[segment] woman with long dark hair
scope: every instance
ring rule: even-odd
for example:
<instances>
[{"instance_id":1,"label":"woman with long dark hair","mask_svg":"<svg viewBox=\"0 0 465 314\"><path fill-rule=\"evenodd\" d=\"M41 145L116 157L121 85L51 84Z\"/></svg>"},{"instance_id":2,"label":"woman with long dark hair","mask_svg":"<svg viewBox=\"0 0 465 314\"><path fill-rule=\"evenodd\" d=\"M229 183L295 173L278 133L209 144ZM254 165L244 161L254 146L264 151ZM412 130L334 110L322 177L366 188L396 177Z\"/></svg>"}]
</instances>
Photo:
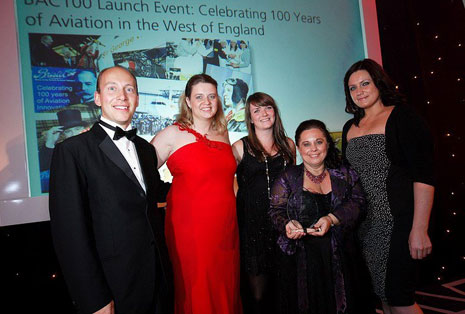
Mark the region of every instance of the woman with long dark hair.
<instances>
[{"instance_id":1,"label":"woman with long dark hair","mask_svg":"<svg viewBox=\"0 0 465 314\"><path fill-rule=\"evenodd\" d=\"M295 146L292 140L286 136L276 103L270 95L259 92L248 97L245 108L245 118L248 131L248 135L233 144L233 150L238 166L236 171L239 189L237 195L237 210L240 234L241 260L241 268L243 283L242 295L244 302L244 309L246 313L270 313L265 308L273 303L268 297L272 297L272 280L271 275L274 271L276 241L271 223L267 214L269 207L270 190L276 176L288 166L294 164L295 156Z\"/></svg>"},{"instance_id":2,"label":"woman with long dark hair","mask_svg":"<svg viewBox=\"0 0 465 314\"><path fill-rule=\"evenodd\" d=\"M425 123L406 105L403 97L379 64L369 58L354 63L345 74L344 85L346 100L346 112L353 114L353 118L346 123L343 129L343 155L359 174L366 193L368 206L366 219L362 222L359 232L363 254L368 267L375 292L381 299L385 313L423 313L414 300L415 260L422 259L431 253L432 246L427 232L434 194L433 177L433 147L431 137Z\"/></svg>"}]
</instances>

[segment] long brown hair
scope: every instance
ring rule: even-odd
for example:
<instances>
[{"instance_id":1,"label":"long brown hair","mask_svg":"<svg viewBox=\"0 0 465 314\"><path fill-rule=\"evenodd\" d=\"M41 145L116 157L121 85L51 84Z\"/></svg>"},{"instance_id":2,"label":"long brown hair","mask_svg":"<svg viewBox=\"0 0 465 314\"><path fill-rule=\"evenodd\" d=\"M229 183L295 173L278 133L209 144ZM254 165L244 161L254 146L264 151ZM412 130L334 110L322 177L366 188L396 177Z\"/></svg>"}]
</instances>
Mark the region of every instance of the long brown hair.
<instances>
[{"instance_id":1,"label":"long brown hair","mask_svg":"<svg viewBox=\"0 0 465 314\"><path fill-rule=\"evenodd\" d=\"M273 108L275 116L275 121L273 125L273 135L274 145L278 152L282 154L286 161L290 164L294 164L294 156L291 148L289 144L287 136L282 123L277 105L273 98L268 94L261 92L256 92L248 97L245 108L245 119L248 131L248 140L251 152L260 161L264 161L263 153L267 154L257 137L255 132L255 128L251 120L251 105L262 107L265 106L270 106Z\"/></svg>"},{"instance_id":2,"label":"long brown hair","mask_svg":"<svg viewBox=\"0 0 465 314\"><path fill-rule=\"evenodd\" d=\"M192 110L187 104L186 98L190 98L194 86L199 83L206 83L214 85L217 89L217 82L210 76L206 74L199 74L191 77L186 85L185 92L181 96L179 101L180 107L180 113L176 120L181 126L190 128L193 124L193 119ZM213 119L211 126L213 130L223 133L227 130L227 125L226 121L222 107L221 101L219 97L217 97L217 111Z\"/></svg>"}]
</instances>

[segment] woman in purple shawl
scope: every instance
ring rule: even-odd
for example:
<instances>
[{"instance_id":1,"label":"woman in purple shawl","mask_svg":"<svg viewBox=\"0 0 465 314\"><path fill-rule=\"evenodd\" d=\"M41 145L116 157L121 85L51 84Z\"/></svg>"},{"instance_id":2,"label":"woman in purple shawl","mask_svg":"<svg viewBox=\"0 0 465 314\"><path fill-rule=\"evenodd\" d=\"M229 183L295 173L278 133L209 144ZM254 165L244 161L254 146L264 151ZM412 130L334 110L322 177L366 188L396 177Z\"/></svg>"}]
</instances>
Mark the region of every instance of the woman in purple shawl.
<instances>
[{"instance_id":1,"label":"woman in purple shawl","mask_svg":"<svg viewBox=\"0 0 465 314\"><path fill-rule=\"evenodd\" d=\"M354 170L341 165L338 151L324 123L318 120L308 120L301 123L296 131L295 140L303 163L297 166L291 166L276 179L273 186L269 213L274 226L279 233L278 245L281 251L279 265L280 290L279 297L280 308L276 310L281 313L316 313L320 314L339 313L360 313L354 294L354 265L357 265L358 255L354 245L353 230L365 210L365 202L364 193Z\"/></svg>"}]
</instances>

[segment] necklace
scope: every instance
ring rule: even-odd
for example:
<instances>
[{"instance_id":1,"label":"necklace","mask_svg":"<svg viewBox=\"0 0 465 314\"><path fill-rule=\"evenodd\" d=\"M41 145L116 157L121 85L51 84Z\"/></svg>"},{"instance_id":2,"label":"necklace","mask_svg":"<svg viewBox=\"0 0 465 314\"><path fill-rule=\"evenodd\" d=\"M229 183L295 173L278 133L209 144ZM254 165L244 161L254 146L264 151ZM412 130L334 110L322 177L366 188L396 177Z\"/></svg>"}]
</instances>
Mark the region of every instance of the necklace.
<instances>
[{"instance_id":1,"label":"necklace","mask_svg":"<svg viewBox=\"0 0 465 314\"><path fill-rule=\"evenodd\" d=\"M268 196L269 200L271 200L270 185L269 169L268 164L267 157L265 153L263 151L262 154L264 158L265 163L265 167L267 182L267 188ZM283 169L285 169L287 164L286 161L286 160L283 155L284 162Z\"/></svg>"},{"instance_id":2,"label":"necklace","mask_svg":"<svg viewBox=\"0 0 465 314\"><path fill-rule=\"evenodd\" d=\"M314 183L317 184L321 184L325 178L327 174L325 168L324 170L321 174L316 176L314 175L304 167L305 171L305 173L310 180Z\"/></svg>"}]
</instances>

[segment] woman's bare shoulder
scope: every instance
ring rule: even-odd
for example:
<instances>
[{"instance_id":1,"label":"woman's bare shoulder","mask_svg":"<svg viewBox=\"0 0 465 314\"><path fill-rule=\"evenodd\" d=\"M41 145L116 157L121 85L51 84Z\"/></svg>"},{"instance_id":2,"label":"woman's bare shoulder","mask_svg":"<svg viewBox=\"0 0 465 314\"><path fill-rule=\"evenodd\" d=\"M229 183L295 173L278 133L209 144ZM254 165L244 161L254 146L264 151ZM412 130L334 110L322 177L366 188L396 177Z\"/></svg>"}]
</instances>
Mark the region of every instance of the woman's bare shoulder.
<instances>
[{"instance_id":1,"label":"woman's bare shoulder","mask_svg":"<svg viewBox=\"0 0 465 314\"><path fill-rule=\"evenodd\" d=\"M174 125L170 125L165 128L157 133L152 139L151 142L152 144L156 142L169 140L174 138L180 130L179 130L178 126Z\"/></svg>"}]
</instances>

